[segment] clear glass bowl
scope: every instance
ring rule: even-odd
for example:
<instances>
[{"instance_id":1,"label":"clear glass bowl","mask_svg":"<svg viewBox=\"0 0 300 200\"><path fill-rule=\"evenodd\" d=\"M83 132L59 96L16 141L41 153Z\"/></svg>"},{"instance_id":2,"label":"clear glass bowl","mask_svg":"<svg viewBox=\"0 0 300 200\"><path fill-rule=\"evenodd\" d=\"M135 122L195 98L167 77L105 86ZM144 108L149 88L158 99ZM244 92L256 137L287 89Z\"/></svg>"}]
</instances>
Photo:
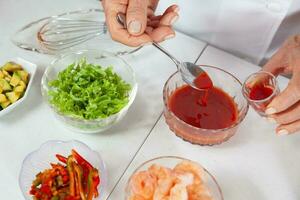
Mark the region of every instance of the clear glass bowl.
<instances>
[{"instance_id":1,"label":"clear glass bowl","mask_svg":"<svg viewBox=\"0 0 300 200\"><path fill-rule=\"evenodd\" d=\"M160 157L154 158L143 163L136 169L134 171L128 180L126 185L125 192L125 200L129 200L130 194L130 182L134 174L138 173L136 172L147 170L151 165L156 164L173 169L177 164L183 161L190 161L190 160L183 158L175 156L164 156ZM214 176L209 173L206 169L202 167L204 172L203 176L203 180L205 185L209 191L213 200L224 200L223 195L221 189L216 180Z\"/></svg>"},{"instance_id":2,"label":"clear glass bowl","mask_svg":"<svg viewBox=\"0 0 300 200\"><path fill-rule=\"evenodd\" d=\"M229 95L234 101L236 105L238 112L238 118L236 122L231 126L223 129L206 129L195 127L185 122L180 119L170 110L168 105L169 99L173 93L178 88L186 84L182 79L179 72L174 73L166 82L163 90L164 110L164 114L166 122L171 130L179 137L189 142L194 144L205 145L212 145L219 144L227 140L235 134L237 130L239 125L245 117L248 111L249 106L246 100L242 94L242 85L240 81L235 77L231 74L219 68L205 65L200 65L208 74L212 80L215 87L221 89Z\"/></svg>"},{"instance_id":3,"label":"clear glass bowl","mask_svg":"<svg viewBox=\"0 0 300 200\"><path fill-rule=\"evenodd\" d=\"M74 131L84 133L97 133L105 130L109 128L121 120L126 114L129 108L132 104L135 98L137 91L137 84L134 71L123 59L110 53L102 51L94 50L80 50L82 51L73 52L68 54L62 55L51 63L49 67L46 70L42 78L42 82L41 87L42 93L45 100L55 114L59 121L63 123L68 128ZM88 120L84 119L74 116L69 116L59 112L49 101L50 97L48 96L48 92L54 88L49 87L48 83L54 79L56 79L59 72L63 70L72 63L79 61L83 57L87 59L88 62L99 65L105 67L113 66L113 71L117 73L126 82L131 85L131 90L129 93L129 100L128 104L117 113L110 116L106 118L102 118L93 120Z\"/></svg>"},{"instance_id":4,"label":"clear glass bowl","mask_svg":"<svg viewBox=\"0 0 300 200\"><path fill-rule=\"evenodd\" d=\"M112 40L109 32L105 32L101 35L77 45L60 51L56 50L52 50L48 48L41 44L37 36L41 28L47 23L58 18L63 18L79 20L88 20L101 22L105 23L105 14L102 9L95 9L79 10L63 13L53 16L46 17L29 23L18 30L11 38L12 42L17 46L23 49L27 50L41 53L46 54L59 54L67 52L72 51L83 49L99 49L111 52L117 55L131 54L137 51L143 47L136 48L129 47L118 42ZM99 31L101 28L99 26Z\"/></svg>"},{"instance_id":5,"label":"clear glass bowl","mask_svg":"<svg viewBox=\"0 0 300 200\"><path fill-rule=\"evenodd\" d=\"M35 175L42 171L51 167L49 163L57 163L58 161L55 156L56 154L60 154L64 156L67 156L71 154L71 150L74 149L96 168L99 171L101 182L98 187L99 195L95 200L103 199L102 195L106 189L107 185L107 174L106 170L105 165L99 153L91 149L85 144L75 140L69 141L64 142L64 141L53 140L42 144L40 148L32 152L26 156L23 162L19 176L19 185L25 199L27 200L31 200L33 199L29 192L31 188L32 181L35 179Z\"/></svg>"}]
</instances>

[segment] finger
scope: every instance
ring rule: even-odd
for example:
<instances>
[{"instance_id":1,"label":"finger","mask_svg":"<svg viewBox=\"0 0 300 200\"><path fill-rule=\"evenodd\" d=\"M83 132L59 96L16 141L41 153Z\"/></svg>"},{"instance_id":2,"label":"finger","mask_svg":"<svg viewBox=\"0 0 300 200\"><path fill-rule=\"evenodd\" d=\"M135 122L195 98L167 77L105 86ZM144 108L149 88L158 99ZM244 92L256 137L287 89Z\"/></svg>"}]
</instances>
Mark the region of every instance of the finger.
<instances>
[{"instance_id":1,"label":"finger","mask_svg":"<svg viewBox=\"0 0 300 200\"><path fill-rule=\"evenodd\" d=\"M296 81L300 81L300 47L298 48L293 49L289 55L288 59L290 67L292 68L293 72L293 80Z\"/></svg>"},{"instance_id":2,"label":"finger","mask_svg":"<svg viewBox=\"0 0 300 200\"><path fill-rule=\"evenodd\" d=\"M168 39L175 37L175 33L172 29L171 27L165 26L160 26L160 27L153 29L151 33L149 34L150 36L153 40L153 41L157 42L161 42Z\"/></svg>"},{"instance_id":3,"label":"finger","mask_svg":"<svg viewBox=\"0 0 300 200\"><path fill-rule=\"evenodd\" d=\"M143 45L147 43L152 42L152 40L149 35L145 34L143 34L139 36L134 36L130 34L129 33L122 25L117 22L116 18L119 11L115 10L111 11L107 14L107 19L114 19L107 22L108 28L112 39L116 41L120 42L126 45L135 47Z\"/></svg>"},{"instance_id":4,"label":"finger","mask_svg":"<svg viewBox=\"0 0 300 200\"><path fill-rule=\"evenodd\" d=\"M300 102L299 102L295 104L288 109L283 112L276 114L272 115L271 118L272 118L279 124L289 124L295 121L300 120Z\"/></svg>"},{"instance_id":5,"label":"finger","mask_svg":"<svg viewBox=\"0 0 300 200\"><path fill-rule=\"evenodd\" d=\"M179 6L174 4L174 5L169 6L165 11L164 14L166 14L170 12L174 12L178 13L180 8L179 7Z\"/></svg>"},{"instance_id":6,"label":"finger","mask_svg":"<svg viewBox=\"0 0 300 200\"><path fill-rule=\"evenodd\" d=\"M139 36L135 36L131 35L126 31L128 30L123 30L117 33L113 39L118 41L128 46L135 47L143 46L144 45L152 42L152 39L147 34L143 34Z\"/></svg>"},{"instance_id":7,"label":"finger","mask_svg":"<svg viewBox=\"0 0 300 200\"><path fill-rule=\"evenodd\" d=\"M179 16L176 12L170 12L168 13L163 15L160 20L160 24L166 26L171 26L178 20Z\"/></svg>"},{"instance_id":8,"label":"finger","mask_svg":"<svg viewBox=\"0 0 300 200\"><path fill-rule=\"evenodd\" d=\"M146 30L145 28L145 32L149 35L152 33L153 29L154 28L150 26L147 26Z\"/></svg>"},{"instance_id":9,"label":"finger","mask_svg":"<svg viewBox=\"0 0 300 200\"><path fill-rule=\"evenodd\" d=\"M179 10L179 7L177 5L173 5L169 7L168 7L164 13L163 15L151 16L150 17L151 20L160 20L162 16L167 14L171 12L176 13L178 14Z\"/></svg>"},{"instance_id":10,"label":"finger","mask_svg":"<svg viewBox=\"0 0 300 200\"><path fill-rule=\"evenodd\" d=\"M281 125L277 127L276 132L277 135L287 135L292 134L298 132L299 132L300 128L300 120L297 121L290 124L285 125Z\"/></svg>"},{"instance_id":11,"label":"finger","mask_svg":"<svg viewBox=\"0 0 300 200\"><path fill-rule=\"evenodd\" d=\"M150 27L156 28L160 25L160 21L158 20L152 20L154 21L149 21L147 25L148 26L152 26Z\"/></svg>"},{"instance_id":12,"label":"finger","mask_svg":"<svg viewBox=\"0 0 300 200\"><path fill-rule=\"evenodd\" d=\"M155 20L159 21L163 15L158 15L156 16L152 16L148 19L155 21Z\"/></svg>"},{"instance_id":13,"label":"finger","mask_svg":"<svg viewBox=\"0 0 300 200\"><path fill-rule=\"evenodd\" d=\"M113 8L115 4L116 5L123 5L127 6L128 2L128 0L102 0L102 5L104 9L104 11L105 11L110 8Z\"/></svg>"},{"instance_id":14,"label":"finger","mask_svg":"<svg viewBox=\"0 0 300 200\"><path fill-rule=\"evenodd\" d=\"M286 89L273 99L271 103L267 106L266 113L268 115L279 113L287 109L296 103L300 100L300 85L295 84L291 81L287 87Z\"/></svg>"},{"instance_id":15,"label":"finger","mask_svg":"<svg viewBox=\"0 0 300 200\"><path fill-rule=\"evenodd\" d=\"M292 66L293 64L293 76L286 89L276 97L273 100L268 106L266 110L266 114L272 114L281 112L287 109L296 103L300 100L300 51L293 51L290 56L289 61Z\"/></svg>"},{"instance_id":16,"label":"finger","mask_svg":"<svg viewBox=\"0 0 300 200\"><path fill-rule=\"evenodd\" d=\"M157 6L159 2L159 0L149 0L149 3L148 8L153 9L151 10L155 11Z\"/></svg>"},{"instance_id":17,"label":"finger","mask_svg":"<svg viewBox=\"0 0 300 200\"><path fill-rule=\"evenodd\" d=\"M128 31L130 34L135 36L143 34L146 28L147 22L147 12L148 10L147 5L147 1L143 0L129 0L129 2L126 14L126 21L128 29Z\"/></svg>"}]
</instances>

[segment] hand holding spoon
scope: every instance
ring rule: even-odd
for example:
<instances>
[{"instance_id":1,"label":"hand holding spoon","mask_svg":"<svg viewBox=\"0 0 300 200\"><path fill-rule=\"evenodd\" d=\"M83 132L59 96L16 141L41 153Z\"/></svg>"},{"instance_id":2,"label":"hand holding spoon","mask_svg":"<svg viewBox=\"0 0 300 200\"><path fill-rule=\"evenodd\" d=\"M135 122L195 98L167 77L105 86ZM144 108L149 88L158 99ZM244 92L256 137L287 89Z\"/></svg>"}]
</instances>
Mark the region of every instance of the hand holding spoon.
<instances>
[{"instance_id":1,"label":"hand holding spoon","mask_svg":"<svg viewBox=\"0 0 300 200\"><path fill-rule=\"evenodd\" d=\"M154 46L161 51L166 55L174 62L177 67L178 70L181 74L182 78L187 84L196 89L201 90L206 90L214 86L210 78L206 72L199 66L193 63L189 62L181 62L173 56L166 50L156 42L152 42L153 47ZM117 17L117 21L126 28L125 17L126 16L122 13L118 13Z\"/></svg>"}]
</instances>

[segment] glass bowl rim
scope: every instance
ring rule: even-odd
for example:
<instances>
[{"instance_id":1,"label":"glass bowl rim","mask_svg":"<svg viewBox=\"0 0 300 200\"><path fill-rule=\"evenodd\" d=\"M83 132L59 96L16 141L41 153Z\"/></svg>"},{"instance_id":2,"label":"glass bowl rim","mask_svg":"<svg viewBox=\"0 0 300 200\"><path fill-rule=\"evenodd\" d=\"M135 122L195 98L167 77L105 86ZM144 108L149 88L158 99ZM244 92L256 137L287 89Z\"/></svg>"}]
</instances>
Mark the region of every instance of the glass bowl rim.
<instances>
[{"instance_id":1,"label":"glass bowl rim","mask_svg":"<svg viewBox=\"0 0 300 200\"><path fill-rule=\"evenodd\" d=\"M99 12L104 14L104 10L102 6L100 4L100 8L93 8L79 9L71 11L64 12L59 14L52 15L35 20L25 25L18 29L17 30L10 38L10 40L13 44L22 49L39 53L49 55L54 55L56 54L50 51L48 53L47 51L42 49L30 47L29 45L21 43L17 41L13 38L18 32L25 30L29 27L35 25L33 24L39 23L46 20L52 20L56 18L62 17L70 15L79 14L94 13ZM128 51L122 51L114 53L112 54L120 56L123 55L129 55L134 53L138 51L144 47L142 46L140 46ZM72 51L71 48L70 51Z\"/></svg>"},{"instance_id":2,"label":"glass bowl rim","mask_svg":"<svg viewBox=\"0 0 300 200\"><path fill-rule=\"evenodd\" d=\"M49 140L43 143L36 149L27 154L24 158L22 162L20 170L18 176L19 187L25 199L26 199L22 189L21 186L21 174L24 169L24 165L27 160L35 154L39 152L43 148L46 146L54 143L59 144L78 143L86 148L91 152L92 152L97 156L100 161L100 165L104 168L103 169L99 169L97 170L102 170L100 173L100 177L102 185L103 186L99 185L100 189L99 194L102 194L107 186L108 177L107 176L107 168L105 163L100 153L99 153L91 148L86 144L78 140L72 139L74 140Z\"/></svg>"},{"instance_id":3,"label":"glass bowl rim","mask_svg":"<svg viewBox=\"0 0 300 200\"><path fill-rule=\"evenodd\" d=\"M57 115L68 118L69 119L87 123L96 122L94 123L100 122L113 118L126 111L132 104L136 96L138 88L138 82L137 84L136 74L132 67L121 57L110 52L101 50L91 49L82 49L84 50L79 50L71 51L67 53L63 53L59 55L53 60L50 63L47 67L43 74L41 81L41 89L43 98L47 103L47 104ZM128 102L120 111L105 118L91 119L90 120L71 115L67 115L60 112L49 102L46 94L44 94L43 90L45 90L44 87L46 80L46 75L51 68L54 67L55 63L56 63L69 56L74 55L79 55L83 53L88 53L86 52L99 53L99 55L103 55L102 54L108 55L112 58L117 59L123 62L128 70L129 70L132 77L133 86L129 93L129 100Z\"/></svg>"},{"instance_id":4,"label":"glass bowl rim","mask_svg":"<svg viewBox=\"0 0 300 200\"><path fill-rule=\"evenodd\" d=\"M278 81L275 75L267 71L261 70L260 71L250 74L245 80L242 86L242 93L245 98L250 102L259 103L270 100L272 98L276 95L277 89L273 91L271 95L264 99L258 100L254 100L247 97L249 96L246 96L244 92L246 87L246 83L248 79L249 79L253 76L257 75L258 74L266 74L270 76L274 80L276 85L278 86Z\"/></svg>"},{"instance_id":5,"label":"glass bowl rim","mask_svg":"<svg viewBox=\"0 0 300 200\"><path fill-rule=\"evenodd\" d=\"M204 171L213 181L217 187L217 189L221 197L221 200L224 200L223 192L222 192L221 188L216 179L209 171L200 164L198 162L185 158L178 156L158 156L145 161L143 163L139 164L137 168L132 172L126 183L125 188L125 193L126 197L125 198L127 197L127 190L129 186L130 182L131 179L133 175L137 173L137 172L141 170L141 168L147 164L157 160L164 159L176 159L184 161L188 161L197 163ZM125 200L127 200L126 198Z\"/></svg>"},{"instance_id":6,"label":"glass bowl rim","mask_svg":"<svg viewBox=\"0 0 300 200\"><path fill-rule=\"evenodd\" d=\"M184 125L197 131L201 130L206 132L206 134L214 134L217 132L227 131L228 130L233 128L237 126L243 121L247 114L249 109L249 104L247 100L243 97L245 101L246 105L244 109L244 113L242 115L235 123L228 127L219 129L211 129L199 128L191 125L185 122L179 118L171 111L167 105L166 95L167 86L169 82L175 75L179 74L179 71L176 71L168 78L164 85L163 90L163 96L164 106L172 116L173 117L177 120L184 124ZM221 71L226 74L228 75L238 82L242 90L242 85L241 81L237 78L231 73L225 70L218 67L212 66L211 65L199 64L198 66L214 69ZM241 91L240 91L241 93L243 92Z\"/></svg>"}]
</instances>

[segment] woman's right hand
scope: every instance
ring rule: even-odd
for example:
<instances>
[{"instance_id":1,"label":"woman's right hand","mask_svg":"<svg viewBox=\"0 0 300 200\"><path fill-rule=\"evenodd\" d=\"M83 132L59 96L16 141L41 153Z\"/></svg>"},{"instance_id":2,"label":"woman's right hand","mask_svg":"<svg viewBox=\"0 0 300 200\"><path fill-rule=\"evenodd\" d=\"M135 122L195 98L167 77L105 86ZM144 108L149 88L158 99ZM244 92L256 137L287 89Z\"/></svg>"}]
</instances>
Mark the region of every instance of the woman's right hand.
<instances>
[{"instance_id":1,"label":"woman's right hand","mask_svg":"<svg viewBox=\"0 0 300 200\"><path fill-rule=\"evenodd\" d=\"M106 17L106 22L110 33L113 40L117 41L129 46L141 46L153 42L160 42L175 36L175 33L171 25L179 18L178 13L179 9L177 5L172 5L165 11L163 15L154 15L155 10L159 0L103 0L102 2ZM116 21L118 13L122 13L126 14L126 19L127 29L126 29Z\"/></svg>"}]
</instances>

